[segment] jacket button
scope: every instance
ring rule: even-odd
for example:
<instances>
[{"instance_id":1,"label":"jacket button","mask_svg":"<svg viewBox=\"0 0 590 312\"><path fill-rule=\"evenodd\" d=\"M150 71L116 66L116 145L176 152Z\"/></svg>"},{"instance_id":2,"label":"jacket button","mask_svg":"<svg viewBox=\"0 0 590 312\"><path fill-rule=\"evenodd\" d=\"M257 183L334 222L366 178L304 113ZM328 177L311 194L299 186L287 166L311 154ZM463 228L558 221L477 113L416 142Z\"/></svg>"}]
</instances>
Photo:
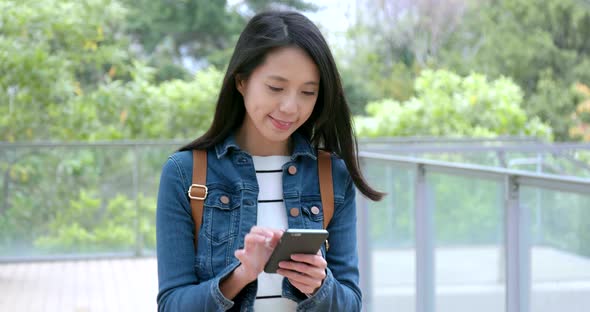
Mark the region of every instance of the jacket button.
<instances>
[{"instance_id":1,"label":"jacket button","mask_svg":"<svg viewBox=\"0 0 590 312\"><path fill-rule=\"evenodd\" d=\"M288 170L289 174L294 175L297 173L297 169L296 166L292 165L290 166L289 166Z\"/></svg>"},{"instance_id":2,"label":"jacket button","mask_svg":"<svg viewBox=\"0 0 590 312\"><path fill-rule=\"evenodd\" d=\"M311 206L311 210L312 214L316 215L319 214L320 210L317 206L313 206L312 208Z\"/></svg>"},{"instance_id":3,"label":"jacket button","mask_svg":"<svg viewBox=\"0 0 590 312\"><path fill-rule=\"evenodd\" d=\"M220 199L221 203L226 204L230 203L229 202L229 197L224 195L220 197Z\"/></svg>"},{"instance_id":4,"label":"jacket button","mask_svg":"<svg viewBox=\"0 0 590 312\"><path fill-rule=\"evenodd\" d=\"M292 217L296 217L299 216L299 212L300 213L298 208L291 208L290 210L290 214Z\"/></svg>"}]
</instances>

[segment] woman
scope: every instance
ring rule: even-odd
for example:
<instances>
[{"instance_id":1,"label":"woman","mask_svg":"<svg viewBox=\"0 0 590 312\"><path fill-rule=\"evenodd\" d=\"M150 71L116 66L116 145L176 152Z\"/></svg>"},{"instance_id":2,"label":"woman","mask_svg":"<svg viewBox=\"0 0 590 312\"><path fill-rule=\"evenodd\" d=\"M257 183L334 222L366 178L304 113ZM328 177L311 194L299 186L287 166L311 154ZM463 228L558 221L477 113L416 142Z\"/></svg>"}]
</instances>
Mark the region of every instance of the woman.
<instances>
[{"instance_id":1,"label":"woman","mask_svg":"<svg viewBox=\"0 0 590 312\"><path fill-rule=\"evenodd\" d=\"M334 311L358 311L361 307L356 239L355 185L369 199L379 200L383 194L372 189L363 178L358 166L355 140L351 126L351 116L343 92L338 71L328 46L317 27L302 14L291 12L265 12L253 17L241 34L228 67L219 96L213 123L206 133L171 156L163 168L158 197L157 220L157 246L159 285L158 303L160 311L265 311L293 311L297 310ZM318 254L292 255L292 261L282 261L276 274L265 274L262 269L286 228L322 228L323 212L319 189L317 159L319 146L332 153L332 166L334 214L327 228L330 236L329 247L323 246ZM195 249L194 226L187 190L190 186L193 166L192 150L207 150L207 195L204 204L202 222Z\"/></svg>"}]
</instances>

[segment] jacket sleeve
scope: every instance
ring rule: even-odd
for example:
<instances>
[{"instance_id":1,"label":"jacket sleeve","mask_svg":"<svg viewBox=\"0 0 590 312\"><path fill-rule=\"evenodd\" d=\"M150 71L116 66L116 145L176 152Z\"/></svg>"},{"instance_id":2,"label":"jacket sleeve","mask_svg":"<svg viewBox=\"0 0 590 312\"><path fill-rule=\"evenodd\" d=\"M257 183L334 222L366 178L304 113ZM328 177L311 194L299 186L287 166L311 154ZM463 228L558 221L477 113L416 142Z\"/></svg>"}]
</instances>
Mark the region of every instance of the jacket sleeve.
<instances>
[{"instance_id":1,"label":"jacket sleeve","mask_svg":"<svg viewBox=\"0 0 590 312\"><path fill-rule=\"evenodd\" d=\"M328 227L330 246L326 253L326 258L328 265L326 277L322 285L313 296L300 302L297 311L360 311L362 304L362 296L359 284L358 255L357 253L356 216L355 187L350 176L346 173L344 201L340 205L336 205L334 215ZM334 179L340 178L334 171Z\"/></svg>"},{"instance_id":2,"label":"jacket sleeve","mask_svg":"<svg viewBox=\"0 0 590 312\"><path fill-rule=\"evenodd\" d=\"M219 282L229 274L235 268L228 268L219 276L211 280L203 281L198 280L196 272L195 250L193 241L194 233L194 224L192 220L189 200L185 188L190 181L183 172L173 154L165 164L162 170L158 194L156 218L157 254L159 289L157 297L158 311L225 311L233 306L233 302L223 296L219 288Z\"/></svg>"}]
</instances>

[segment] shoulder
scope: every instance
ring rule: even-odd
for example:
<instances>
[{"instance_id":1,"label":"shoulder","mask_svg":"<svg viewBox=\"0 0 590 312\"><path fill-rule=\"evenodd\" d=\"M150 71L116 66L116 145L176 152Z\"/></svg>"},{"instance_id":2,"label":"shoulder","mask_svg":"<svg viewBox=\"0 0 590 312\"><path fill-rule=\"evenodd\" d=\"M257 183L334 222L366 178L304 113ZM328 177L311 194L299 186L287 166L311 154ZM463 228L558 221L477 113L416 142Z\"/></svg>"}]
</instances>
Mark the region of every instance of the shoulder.
<instances>
[{"instance_id":1,"label":"shoulder","mask_svg":"<svg viewBox=\"0 0 590 312\"><path fill-rule=\"evenodd\" d=\"M333 180L336 182L346 183L351 179L350 176L348 169L344 160L337 155L333 153L331 153L331 157L332 169Z\"/></svg>"},{"instance_id":2,"label":"shoulder","mask_svg":"<svg viewBox=\"0 0 590 312\"><path fill-rule=\"evenodd\" d=\"M187 151L181 151L170 154L163 168L163 173L179 175L183 182L187 182L185 181L192 176L193 160L192 152L191 150Z\"/></svg>"},{"instance_id":3,"label":"shoulder","mask_svg":"<svg viewBox=\"0 0 590 312\"><path fill-rule=\"evenodd\" d=\"M353 184L352 180L345 162L344 160L337 155L333 153L331 155L333 188L334 196L335 203L338 205L344 202L348 196L350 196L352 190Z\"/></svg>"},{"instance_id":4,"label":"shoulder","mask_svg":"<svg viewBox=\"0 0 590 312\"><path fill-rule=\"evenodd\" d=\"M174 163L178 165L180 169L188 169L192 170L193 160L193 155L192 150L187 150L189 151L182 151L176 152L169 156L168 161Z\"/></svg>"}]
</instances>

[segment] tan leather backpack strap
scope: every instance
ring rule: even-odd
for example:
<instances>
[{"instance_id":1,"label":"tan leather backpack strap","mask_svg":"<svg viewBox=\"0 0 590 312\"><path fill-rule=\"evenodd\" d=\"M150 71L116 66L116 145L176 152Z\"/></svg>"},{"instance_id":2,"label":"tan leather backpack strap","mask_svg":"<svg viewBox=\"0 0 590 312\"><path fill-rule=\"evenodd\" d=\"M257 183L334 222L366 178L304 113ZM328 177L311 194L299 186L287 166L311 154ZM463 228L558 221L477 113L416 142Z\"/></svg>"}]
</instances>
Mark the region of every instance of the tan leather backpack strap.
<instances>
[{"instance_id":1,"label":"tan leather backpack strap","mask_svg":"<svg viewBox=\"0 0 590 312\"><path fill-rule=\"evenodd\" d=\"M334 212L334 201L333 182L332 175L331 156L329 152L320 150L318 153L318 169L320 188L321 198L323 210L323 215L324 217L323 226L325 230L328 226L329 222L330 222Z\"/></svg>"},{"instance_id":2,"label":"tan leather backpack strap","mask_svg":"<svg viewBox=\"0 0 590 312\"><path fill-rule=\"evenodd\" d=\"M207 166L207 150L193 150L193 170L192 183L188 191L191 206L192 216L195 225L194 236L194 244L196 249L198 245L198 240L199 232L202 222L204 201L207 196L208 190L206 186Z\"/></svg>"}]
</instances>

